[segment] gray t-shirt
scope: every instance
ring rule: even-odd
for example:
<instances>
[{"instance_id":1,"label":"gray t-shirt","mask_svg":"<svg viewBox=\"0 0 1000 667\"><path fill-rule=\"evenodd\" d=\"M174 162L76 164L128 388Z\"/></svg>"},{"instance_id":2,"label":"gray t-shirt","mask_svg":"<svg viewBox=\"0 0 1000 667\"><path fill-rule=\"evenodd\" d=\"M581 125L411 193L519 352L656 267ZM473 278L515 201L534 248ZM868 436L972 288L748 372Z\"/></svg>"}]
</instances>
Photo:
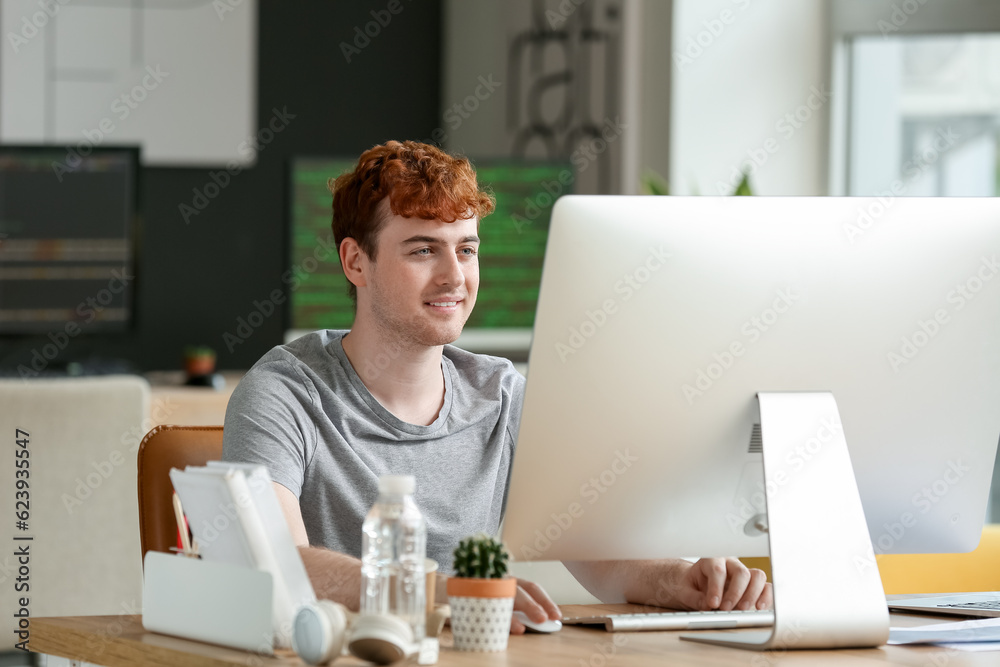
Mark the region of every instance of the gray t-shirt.
<instances>
[{"instance_id":1,"label":"gray t-shirt","mask_svg":"<svg viewBox=\"0 0 1000 667\"><path fill-rule=\"evenodd\" d=\"M442 365L445 388L444 404L436 420L428 426L403 422L383 407L369 392L346 357L341 341L346 331L317 331L269 351L245 375L229 400L224 427L223 460L264 464L273 479L297 495L310 544L361 557L362 522L377 497L377 479L382 474L413 474L416 479L415 500L427 522L427 555L438 561L444 574L452 571L452 551L460 539L480 531L495 534L502 518L521 410L525 380L506 359L470 353L450 345L444 346Z\"/></svg>"}]
</instances>

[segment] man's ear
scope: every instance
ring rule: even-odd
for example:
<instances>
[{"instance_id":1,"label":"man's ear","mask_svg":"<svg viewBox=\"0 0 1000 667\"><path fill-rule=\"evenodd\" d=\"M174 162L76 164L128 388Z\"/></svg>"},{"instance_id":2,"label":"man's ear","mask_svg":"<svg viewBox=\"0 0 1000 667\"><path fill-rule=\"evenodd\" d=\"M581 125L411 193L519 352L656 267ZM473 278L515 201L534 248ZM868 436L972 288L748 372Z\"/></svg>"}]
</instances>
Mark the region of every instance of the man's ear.
<instances>
[{"instance_id":1,"label":"man's ear","mask_svg":"<svg viewBox=\"0 0 1000 667\"><path fill-rule=\"evenodd\" d=\"M366 286L365 271L370 261L355 239L348 237L341 242L339 249L339 254L341 265L345 275L349 281L357 287Z\"/></svg>"}]
</instances>

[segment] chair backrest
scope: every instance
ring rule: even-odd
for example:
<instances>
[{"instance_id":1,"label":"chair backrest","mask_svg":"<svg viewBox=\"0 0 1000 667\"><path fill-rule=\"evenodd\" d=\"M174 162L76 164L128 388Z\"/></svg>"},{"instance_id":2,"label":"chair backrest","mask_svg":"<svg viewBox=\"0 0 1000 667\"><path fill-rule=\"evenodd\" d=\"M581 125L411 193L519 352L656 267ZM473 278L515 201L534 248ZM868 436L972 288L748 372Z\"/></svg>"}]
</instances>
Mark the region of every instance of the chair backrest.
<instances>
[{"instance_id":1,"label":"chair backrest","mask_svg":"<svg viewBox=\"0 0 1000 667\"><path fill-rule=\"evenodd\" d=\"M935 594L1000 590L1000 573L996 566L1000 559L1000 524L985 524L983 530L980 543L974 551L966 553L920 554L877 554L875 558L886 594ZM763 569L771 581L770 559L766 557L741 558L746 566Z\"/></svg>"},{"instance_id":2,"label":"chair backrest","mask_svg":"<svg viewBox=\"0 0 1000 667\"><path fill-rule=\"evenodd\" d=\"M31 617L134 614L142 610L142 581L140 543L135 527L138 516L135 483L137 451L142 434L149 430L150 387L140 376L101 376L77 378L0 379L0 486L3 490L0 565L0 652L23 640L15 632L21 597L29 598ZM16 595L15 580L22 566L30 570L29 588ZM27 551L27 565L14 552Z\"/></svg>"},{"instance_id":3,"label":"chair backrest","mask_svg":"<svg viewBox=\"0 0 1000 667\"><path fill-rule=\"evenodd\" d=\"M177 524L172 502L173 488L169 475L170 468L183 468L188 465L204 465L208 461L222 459L223 426L171 426L157 426L146 435L139 446L138 457L138 480L139 522L142 557L150 550L165 552L177 544Z\"/></svg>"}]
</instances>

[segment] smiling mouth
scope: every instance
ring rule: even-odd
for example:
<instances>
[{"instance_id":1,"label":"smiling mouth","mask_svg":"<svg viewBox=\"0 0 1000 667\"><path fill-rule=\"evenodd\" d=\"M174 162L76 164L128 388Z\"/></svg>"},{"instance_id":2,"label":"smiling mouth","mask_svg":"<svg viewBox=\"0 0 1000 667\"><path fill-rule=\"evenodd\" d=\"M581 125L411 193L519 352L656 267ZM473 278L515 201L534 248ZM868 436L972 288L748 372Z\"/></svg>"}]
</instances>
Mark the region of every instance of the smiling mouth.
<instances>
[{"instance_id":1,"label":"smiling mouth","mask_svg":"<svg viewBox=\"0 0 1000 667\"><path fill-rule=\"evenodd\" d=\"M436 302L428 302L429 305L437 307L453 307L457 305L460 301L438 301Z\"/></svg>"}]
</instances>

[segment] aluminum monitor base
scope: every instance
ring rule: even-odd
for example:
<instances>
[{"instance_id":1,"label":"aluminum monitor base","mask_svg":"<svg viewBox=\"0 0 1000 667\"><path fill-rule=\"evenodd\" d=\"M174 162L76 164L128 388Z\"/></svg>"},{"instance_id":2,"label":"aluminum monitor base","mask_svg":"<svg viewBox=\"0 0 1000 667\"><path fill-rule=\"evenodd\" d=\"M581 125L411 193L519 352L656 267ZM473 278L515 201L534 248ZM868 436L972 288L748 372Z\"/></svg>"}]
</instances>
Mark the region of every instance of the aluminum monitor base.
<instances>
[{"instance_id":1,"label":"aluminum monitor base","mask_svg":"<svg viewBox=\"0 0 1000 667\"><path fill-rule=\"evenodd\" d=\"M874 647L886 643L889 633L889 614L878 568L858 565L869 562L873 550L836 402L830 392L761 392L757 394L761 420L765 489L775 614L774 626L769 632L684 634L681 639L754 650Z\"/></svg>"}]
</instances>

